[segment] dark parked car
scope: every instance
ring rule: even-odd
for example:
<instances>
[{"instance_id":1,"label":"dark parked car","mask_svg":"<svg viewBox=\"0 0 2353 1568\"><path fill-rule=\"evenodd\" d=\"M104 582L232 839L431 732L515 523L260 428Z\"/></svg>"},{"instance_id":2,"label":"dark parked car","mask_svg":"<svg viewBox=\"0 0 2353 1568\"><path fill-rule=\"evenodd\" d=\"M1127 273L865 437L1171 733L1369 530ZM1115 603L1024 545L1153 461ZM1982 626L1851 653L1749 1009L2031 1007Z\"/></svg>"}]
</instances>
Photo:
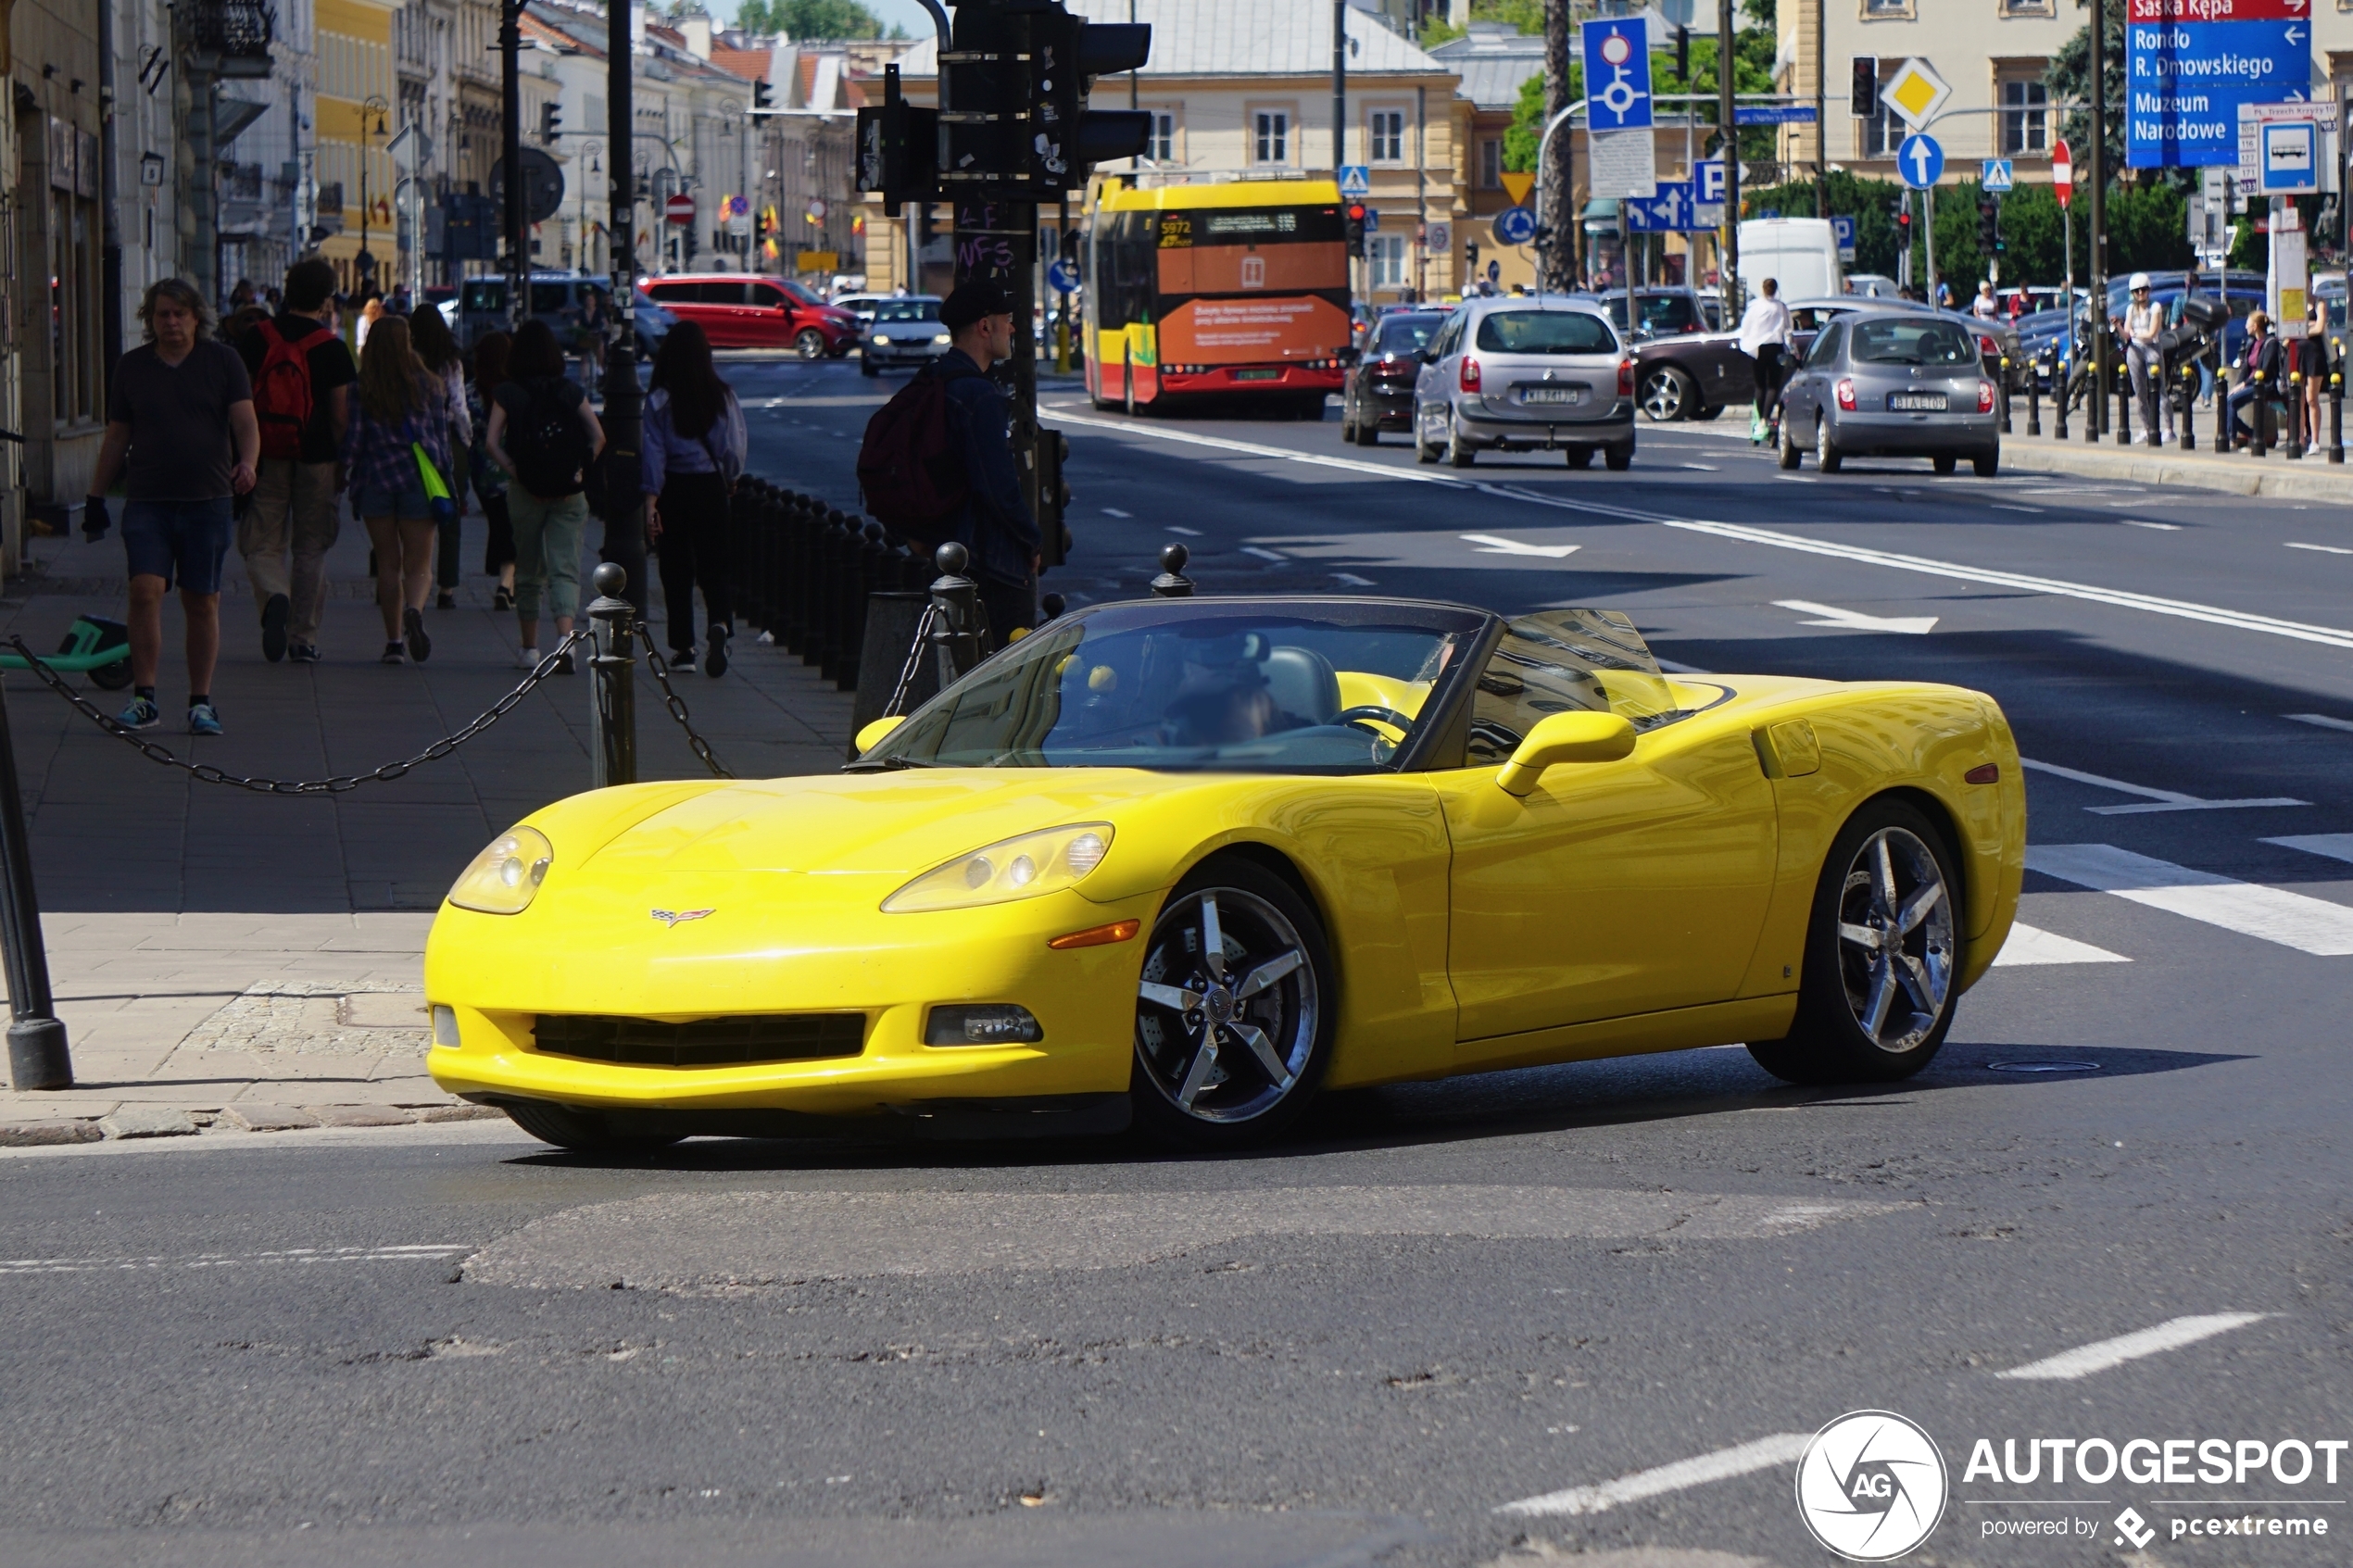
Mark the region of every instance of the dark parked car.
<instances>
[{"instance_id":1,"label":"dark parked car","mask_svg":"<svg viewBox=\"0 0 2353 1568\"><path fill-rule=\"evenodd\" d=\"M1809 445L1823 473L1837 472L1846 456L1928 456L1938 474L1951 474L1965 456L1982 478L1996 475L1999 462L1998 401L1973 333L1943 313L1872 309L1832 321L1821 331L1782 392L1779 465L1795 470Z\"/></svg>"},{"instance_id":2,"label":"dark parked car","mask_svg":"<svg viewBox=\"0 0 2353 1568\"><path fill-rule=\"evenodd\" d=\"M1366 330L1362 355L1344 378L1342 391L1341 435L1345 442L1377 445L1381 430L1412 431L1414 390L1422 364L1421 354L1446 320L1444 312L1413 311L1386 315Z\"/></svg>"}]
</instances>

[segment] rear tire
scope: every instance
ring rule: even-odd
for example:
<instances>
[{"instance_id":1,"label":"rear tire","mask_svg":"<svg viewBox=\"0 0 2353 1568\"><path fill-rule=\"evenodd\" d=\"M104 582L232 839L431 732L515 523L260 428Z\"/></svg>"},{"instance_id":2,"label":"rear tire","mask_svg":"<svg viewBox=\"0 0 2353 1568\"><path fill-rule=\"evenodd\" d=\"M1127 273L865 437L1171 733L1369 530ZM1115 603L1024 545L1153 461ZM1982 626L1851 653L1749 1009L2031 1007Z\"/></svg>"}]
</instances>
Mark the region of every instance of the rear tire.
<instances>
[{"instance_id":1,"label":"rear tire","mask_svg":"<svg viewBox=\"0 0 2353 1568\"><path fill-rule=\"evenodd\" d=\"M1629 441L1603 448L1605 467L1609 471L1622 472L1629 470L1635 453L1634 444Z\"/></svg>"},{"instance_id":2,"label":"rear tire","mask_svg":"<svg viewBox=\"0 0 2353 1568\"><path fill-rule=\"evenodd\" d=\"M1414 437L1416 456L1418 462L1424 464L1435 464L1439 459L1439 451L1428 444L1423 429L1421 415L1417 408L1414 416Z\"/></svg>"},{"instance_id":3,"label":"rear tire","mask_svg":"<svg viewBox=\"0 0 2353 1568\"><path fill-rule=\"evenodd\" d=\"M1574 470L1583 471L1591 468L1595 450L1591 447L1570 447L1566 449L1565 455L1567 467Z\"/></svg>"},{"instance_id":4,"label":"rear tire","mask_svg":"<svg viewBox=\"0 0 2353 1568\"><path fill-rule=\"evenodd\" d=\"M1999 474L1999 449L1997 447L1990 451L1976 455L1972 458L1973 470L1976 476L1983 478L1994 478Z\"/></svg>"},{"instance_id":5,"label":"rear tire","mask_svg":"<svg viewBox=\"0 0 2353 1568\"><path fill-rule=\"evenodd\" d=\"M1843 465L1843 454L1830 433L1827 416L1818 420L1816 441L1817 470L1825 475L1838 472Z\"/></svg>"},{"instance_id":6,"label":"rear tire","mask_svg":"<svg viewBox=\"0 0 2353 1568\"><path fill-rule=\"evenodd\" d=\"M1450 422L1446 458L1450 466L1458 469L1467 469L1473 466L1476 457L1475 449L1465 444L1458 427L1450 419Z\"/></svg>"},{"instance_id":7,"label":"rear tire","mask_svg":"<svg viewBox=\"0 0 2353 1568\"><path fill-rule=\"evenodd\" d=\"M1893 1083L1927 1066L1946 1035L1957 1003L1961 947L1960 880L1944 834L1918 809L1900 798L1882 797L1866 803L1847 821L1826 857L1809 917L1796 1011L1789 1033L1780 1040L1750 1043L1751 1055L1768 1071L1792 1083Z\"/></svg>"},{"instance_id":8,"label":"rear tire","mask_svg":"<svg viewBox=\"0 0 2353 1568\"><path fill-rule=\"evenodd\" d=\"M1931 458L1932 471L1939 476L1950 476L1957 470L1957 457L1948 454L1935 456Z\"/></svg>"},{"instance_id":9,"label":"rear tire","mask_svg":"<svg viewBox=\"0 0 2353 1568\"><path fill-rule=\"evenodd\" d=\"M683 1141L681 1136L620 1135L612 1131L604 1115L548 1103L508 1104L502 1108L516 1124L533 1136L552 1145L583 1153L618 1155L650 1153Z\"/></svg>"},{"instance_id":10,"label":"rear tire","mask_svg":"<svg viewBox=\"0 0 2353 1568\"><path fill-rule=\"evenodd\" d=\"M1789 420L1785 418L1782 422L1779 452L1779 468L1785 471L1795 471L1800 469L1802 461L1802 451L1795 445L1793 433Z\"/></svg>"}]
</instances>

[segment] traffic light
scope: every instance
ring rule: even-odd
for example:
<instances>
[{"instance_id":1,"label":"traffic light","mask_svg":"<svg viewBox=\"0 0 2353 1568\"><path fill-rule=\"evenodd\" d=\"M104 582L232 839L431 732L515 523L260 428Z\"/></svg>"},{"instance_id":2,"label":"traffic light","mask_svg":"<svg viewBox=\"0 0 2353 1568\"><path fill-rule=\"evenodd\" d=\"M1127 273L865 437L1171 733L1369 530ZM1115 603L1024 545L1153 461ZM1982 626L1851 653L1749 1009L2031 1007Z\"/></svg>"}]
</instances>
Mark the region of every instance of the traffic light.
<instances>
[{"instance_id":1,"label":"traffic light","mask_svg":"<svg viewBox=\"0 0 2353 1568\"><path fill-rule=\"evenodd\" d=\"M773 109L774 106L772 87L765 79L754 82L754 98L752 107L754 112L761 112Z\"/></svg>"},{"instance_id":2,"label":"traffic light","mask_svg":"<svg viewBox=\"0 0 2353 1568\"><path fill-rule=\"evenodd\" d=\"M561 109L560 104L552 101L541 104L539 136L544 144L554 144L561 134Z\"/></svg>"},{"instance_id":3,"label":"traffic light","mask_svg":"<svg viewBox=\"0 0 2353 1568\"><path fill-rule=\"evenodd\" d=\"M1092 81L1096 76L1139 69L1149 57L1152 35L1150 24L1090 22L1058 6L1033 14L1031 27L1031 69L1035 86L1031 144L1044 176L1059 182L1054 190L1084 189L1091 164L1141 156L1150 140L1153 116L1147 110L1091 110L1085 106Z\"/></svg>"},{"instance_id":4,"label":"traffic light","mask_svg":"<svg viewBox=\"0 0 2353 1568\"><path fill-rule=\"evenodd\" d=\"M1869 119L1875 117L1880 109L1880 89L1879 62L1877 56L1851 56L1851 114L1856 119Z\"/></svg>"},{"instance_id":5,"label":"traffic light","mask_svg":"<svg viewBox=\"0 0 2353 1568\"><path fill-rule=\"evenodd\" d=\"M927 204L940 198L938 116L936 110L909 104L902 95L899 66L886 65L883 104L857 109L858 190L883 193L887 205L895 208L910 203Z\"/></svg>"},{"instance_id":6,"label":"traffic light","mask_svg":"<svg viewBox=\"0 0 2353 1568\"><path fill-rule=\"evenodd\" d=\"M1911 246L1913 220L1907 193L1898 200L1894 217L1899 251L1907 254Z\"/></svg>"},{"instance_id":7,"label":"traffic light","mask_svg":"<svg viewBox=\"0 0 2353 1568\"><path fill-rule=\"evenodd\" d=\"M1346 253L1352 257L1364 253L1367 226L1367 206L1360 201L1350 201L1344 209Z\"/></svg>"},{"instance_id":8,"label":"traffic light","mask_svg":"<svg viewBox=\"0 0 2353 1568\"><path fill-rule=\"evenodd\" d=\"M1991 193L1981 192L1978 200L1978 244L1981 254L1989 257L2001 254L2006 247L2000 233L2000 205L1998 196Z\"/></svg>"}]
</instances>

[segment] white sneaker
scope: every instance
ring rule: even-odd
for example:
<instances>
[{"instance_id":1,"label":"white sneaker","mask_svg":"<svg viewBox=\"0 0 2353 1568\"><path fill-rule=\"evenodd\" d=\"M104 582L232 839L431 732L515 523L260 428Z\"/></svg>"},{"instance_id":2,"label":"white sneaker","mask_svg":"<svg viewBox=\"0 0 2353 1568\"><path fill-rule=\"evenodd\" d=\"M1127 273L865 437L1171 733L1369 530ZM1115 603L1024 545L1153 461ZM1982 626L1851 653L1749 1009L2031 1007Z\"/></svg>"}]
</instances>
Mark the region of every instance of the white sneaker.
<instances>
[{"instance_id":1,"label":"white sneaker","mask_svg":"<svg viewBox=\"0 0 2353 1568\"><path fill-rule=\"evenodd\" d=\"M541 655L537 647L526 646L521 649L518 658L518 667L525 670L535 668L541 660Z\"/></svg>"}]
</instances>

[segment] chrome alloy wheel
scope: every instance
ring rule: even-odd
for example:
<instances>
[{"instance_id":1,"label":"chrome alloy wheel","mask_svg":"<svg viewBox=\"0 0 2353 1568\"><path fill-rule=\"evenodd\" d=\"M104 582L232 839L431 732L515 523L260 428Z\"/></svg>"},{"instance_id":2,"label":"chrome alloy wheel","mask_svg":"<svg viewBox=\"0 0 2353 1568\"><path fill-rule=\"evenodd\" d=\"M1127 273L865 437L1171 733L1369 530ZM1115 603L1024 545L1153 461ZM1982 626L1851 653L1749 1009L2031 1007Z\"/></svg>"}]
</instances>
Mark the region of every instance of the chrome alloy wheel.
<instances>
[{"instance_id":1,"label":"chrome alloy wheel","mask_svg":"<svg viewBox=\"0 0 2353 1568\"><path fill-rule=\"evenodd\" d=\"M1159 1094L1183 1116L1207 1123L1238 1124L1263 1115L1283 1102L1304 1073L1317 1039L1320 1000L1315 967L1297 929L1273 903L1234 887L1211 887L1170 902L1155 924L1143 963L1136 1038L1138 1063Z\"/></svg>"},{"instance_id":2,"label":"chrome alloy wheel","mask_svg":"<svg viewBox=\"0 0 2353 1568\"><path fill-rule=\"evenodd\" d=\"M1861 845L1846 874L1838 907L1838 954L1845 996L1858 1030L1882 1051L1899 1055L1919 1047L1934 1029L1950 995L1956 954L1952 899L1939 863L1928 845L1906 828L1890 826L1874 833Z\"/></svg>"}]
</instances>

